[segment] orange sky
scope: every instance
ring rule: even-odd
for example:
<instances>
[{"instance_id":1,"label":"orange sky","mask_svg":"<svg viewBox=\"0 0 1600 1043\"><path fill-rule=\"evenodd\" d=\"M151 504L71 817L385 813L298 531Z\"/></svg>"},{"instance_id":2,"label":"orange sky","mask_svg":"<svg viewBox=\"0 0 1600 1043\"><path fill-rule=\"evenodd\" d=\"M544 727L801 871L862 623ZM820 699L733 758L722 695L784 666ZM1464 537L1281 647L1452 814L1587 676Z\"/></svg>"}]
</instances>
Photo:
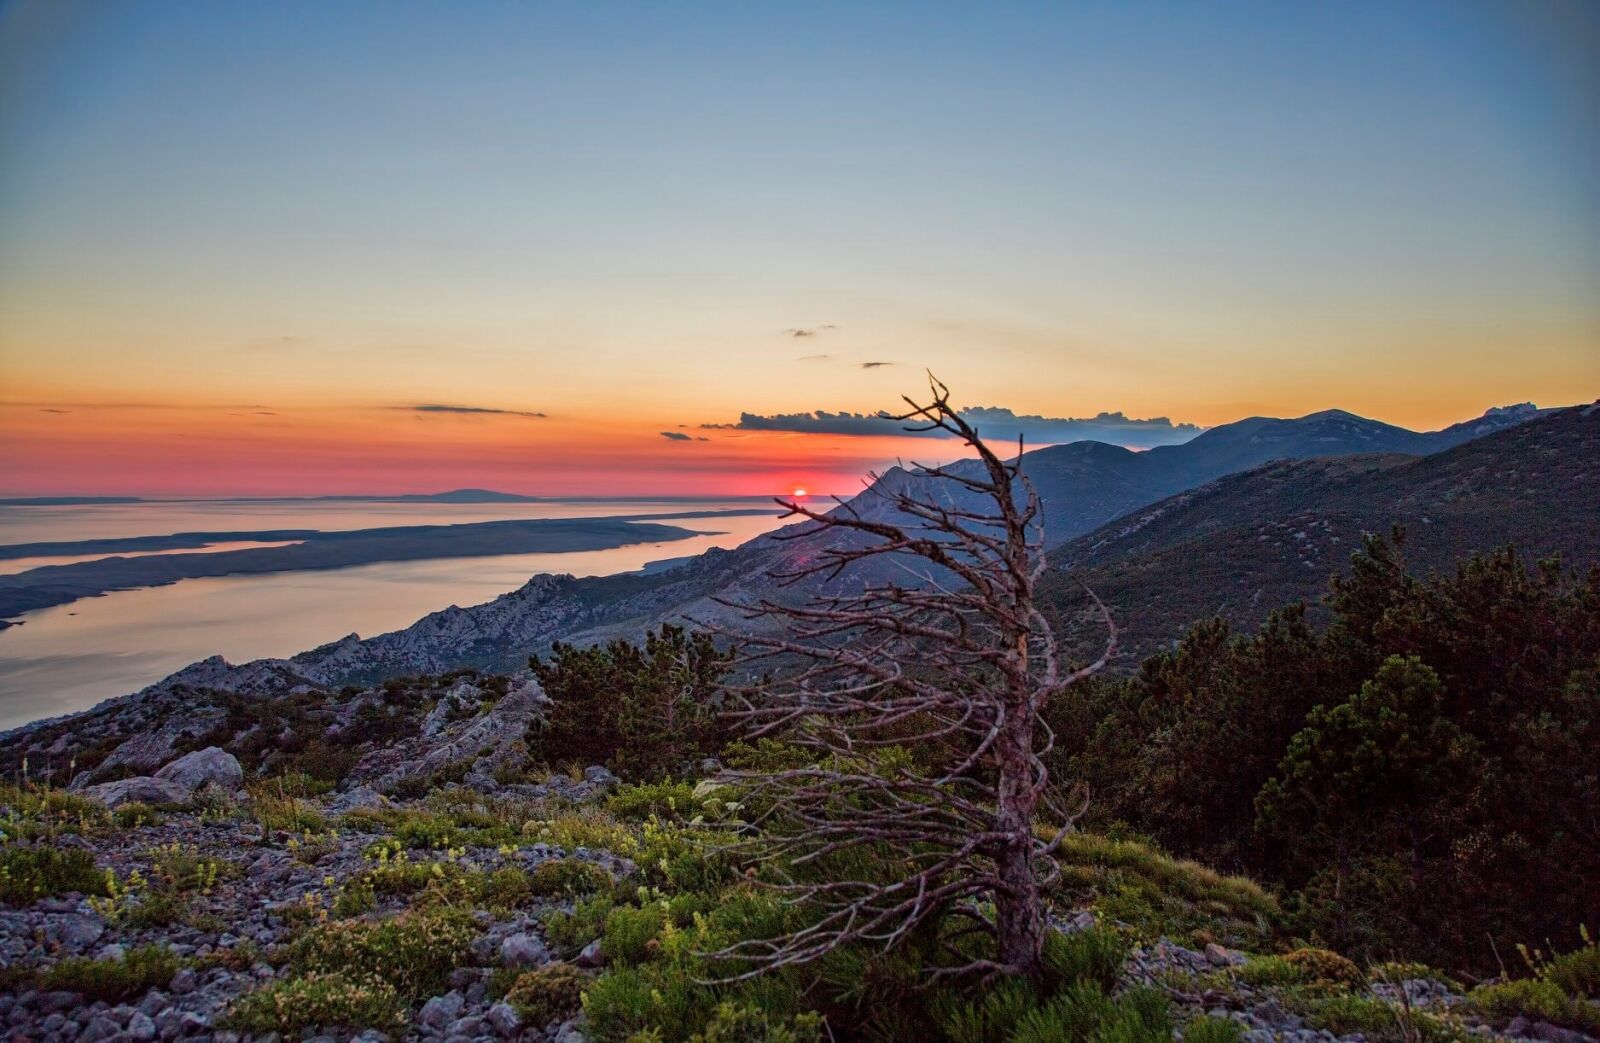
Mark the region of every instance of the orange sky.
<instances>
[{"instance_id":1,"label":"orange sky","mask_svg":"<svg viewBox=\"0 0 1600 1043\"><path fill-rule=\"evenodd\" d=\"M1118 5L727 5L191 4L18 0L0 7L0 495L421 492L476 485L528 493L731 494L856 489L860 473L928 443L701 429L752 414L891 409L933 370L964 404L1063 418L1113 411L1203 425L1337 408L1429 430L1511 403L1566 404L1600 397L1600 9L1585 3Z\"/></svg>"}]
</instances>

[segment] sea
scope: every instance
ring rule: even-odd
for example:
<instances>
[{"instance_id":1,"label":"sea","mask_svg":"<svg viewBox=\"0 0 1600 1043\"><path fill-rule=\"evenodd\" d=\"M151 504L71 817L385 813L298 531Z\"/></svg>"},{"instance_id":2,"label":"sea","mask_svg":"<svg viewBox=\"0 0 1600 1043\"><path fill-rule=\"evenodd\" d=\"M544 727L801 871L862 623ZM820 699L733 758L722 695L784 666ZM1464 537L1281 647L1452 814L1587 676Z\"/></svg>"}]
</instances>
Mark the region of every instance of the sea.
<instances>
[{"instance_id":1,"label":"sea","mask_svg":"<svg viewBox=\"0 0 1600 1043\"><path fill-rule=\"evenodd\" d=\"M114 592L24 614L0 633L0 731L41 718L89 708L106 698L136 691L199 659L220 654L231 662L291 655L355 632L366 638L406 627L433 610L479 604L519 587L535 574L609 575L642 569L652 563L738 545L780 525L776 508L770 513L660 520L698 533L693 538L591 551L519 554L370 564L339 569L183 580L168 586ZM187 533L287 529L349 530L386 526L455 524L512 519L609 517L723 510L764 510L771 501L589 501L479 504L237 500L55 506L0 506L0 545ZM96 554L0 561L0 573L105 556ZM234 543L209 548L219 550L271 544Z\"/></svg>"}]
</instances>

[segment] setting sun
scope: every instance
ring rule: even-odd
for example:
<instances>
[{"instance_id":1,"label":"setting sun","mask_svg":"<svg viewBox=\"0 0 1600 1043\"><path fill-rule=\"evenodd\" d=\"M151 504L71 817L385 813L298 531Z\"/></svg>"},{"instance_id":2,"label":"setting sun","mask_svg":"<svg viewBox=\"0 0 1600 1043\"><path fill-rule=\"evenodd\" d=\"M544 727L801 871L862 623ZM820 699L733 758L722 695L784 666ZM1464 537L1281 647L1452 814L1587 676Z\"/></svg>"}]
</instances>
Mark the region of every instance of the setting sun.
<instances>
[{"instance_id":1,"label":"setting sun","mask_svg":"<svg viewBox=\"0 0 1600 1043\"><path fill-rule=\"evenodd\" d=\"M792 494L794 498L803 498L807 496L807 490L801 486L794 489Z\"/></svg>"}]
</instances>

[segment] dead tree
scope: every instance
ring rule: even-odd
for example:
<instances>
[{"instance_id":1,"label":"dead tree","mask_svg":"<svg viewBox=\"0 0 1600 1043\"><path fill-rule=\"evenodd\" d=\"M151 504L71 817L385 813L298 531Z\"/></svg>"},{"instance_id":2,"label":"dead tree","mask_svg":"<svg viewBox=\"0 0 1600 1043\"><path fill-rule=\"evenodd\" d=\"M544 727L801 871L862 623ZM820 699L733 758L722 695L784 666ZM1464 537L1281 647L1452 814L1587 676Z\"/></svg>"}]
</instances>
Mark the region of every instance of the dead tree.
<instances>
[{"instance_id":1,"label":"dead tree","mask_svg":"<svg viewBox=\"0 0 1600 1043\"><path fill-rule=\"evenodd\" d=\"M759 626L713 627L739 640L746 677L765 670L766 680L731 690L735 715L752 736L771 736L808 747L816 762L793 770L728 774L747 791L746 806L764 808L749 836L781 893L810 910L809 927L784 937L739 942L715 955L745 962L729 980L815 959L842 946L859 943L890 948L954 914L994 940L983 957L951 945L938 975L1037 974L1047 922L1043 894L1059 873L1052 854L1084 808L1051 784L1043 758L1055 739L1039 714L1047 701L1100 668L1115 649L1115 628L1096 597L1110 635L1101 659L1073 670L1062 661L1052 629L1035 601L1035 587L1046 566L1038 496L1024 472L1020 439L1016 460L1001 460L949 403L948 389L930 377L931 402L894 417L913 431L941 430L962 439L978 458L949 466L920 467L903 483L874 482L868 491L826 513L780 499L789 514L812 522L777 538L819 542L802 564L776 576L778 591L756 602L730 602ZM837 866L870 855L873 879L837 879ZM1035 818L1042 804L1056 831L1047 839L1035 835ZM785 598L802 582L834 592ZM888 746L915 751L915 758L880 756Z\"/></svg>"}]
</instances>

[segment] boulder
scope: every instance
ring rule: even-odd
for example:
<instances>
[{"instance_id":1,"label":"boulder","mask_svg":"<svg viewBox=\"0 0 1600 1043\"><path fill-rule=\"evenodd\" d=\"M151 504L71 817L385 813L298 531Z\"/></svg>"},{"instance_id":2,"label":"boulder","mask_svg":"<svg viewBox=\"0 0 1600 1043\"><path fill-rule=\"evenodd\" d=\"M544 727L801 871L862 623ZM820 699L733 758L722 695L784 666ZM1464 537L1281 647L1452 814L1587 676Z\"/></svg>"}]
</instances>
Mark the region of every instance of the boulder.
<instances>
[{"instance_id":1,"label":"boulder","mask_svg":"<svg viewBox=\"0 0 1600 1043\"><path fill-rule=\"evenodd\" d=\"M242 788L244 776L241 765L233 755L214 745L185 755L170 762L155 773L156 778L176 783L192 790L211 783L228 792L236 792Z\"/></svg>"},{"instance_id":2,"label":"boulder","mask_svg":"<svg viewBox=\"0 0 1600 1043\"><path fill-rule=\"evenodd\" d=\"M484 1018L502 1037L515 1038L522 1032L523 1020L521 1016L511 1004L503 1001L492 1005Z\"/></svg>"},{"instance_id":3,"label":"boulder","mask_svg":"<svg viewBox=\"0 0 1600 1043\"><path fill-rule=\"evenodd\" d=\"M360 809L377 809L387 804L389 800L369 786L358 786L332 797L327 809L334 814L341 814Z\"/></svg>"},{"instance_id":4,"label":"boulder","mask_svg":"<svg viewBox=\"0 0 1600 1043\"><path fill-rule=\"evenodd\" d=\"M135 777L86 787L81 793L112 808L125 803L136 802L151 804L182 804L190 801L191 793L189 788L173 781L147 776Z\"/></svg>"},{"instance_id":5,"label":"boulder","mask_svg":"<svg viewBox=\"0 0 1600 1043\"><path fill-rule=\"evenodd\" d=\"M586 945L574 961L577 966L587 968L596 968L604 965L606 961L603 951L602 944L599 939L595 939Z\"/></svg>"},{"instance_id":6,"label":"boulder","mask_svg":"<svg viewBox=\"0 0 1600 1043\"><path fill-rule=\"evenodd\" d=\"M464 1005L464 997L458 992L452 991L444 995L432 997L423 1006L418 1015L418 1022L422 1025L438 1030L443 1030L453 1022L461 1012Z\"/></svg>"},{"instance_id":7,"label":"boulder","mask_svg":"<svg viewBox=\"0 0 1600 1043\"><path fill-rule=\"evenodd\" d=\"M500 953L501 962L508 967L527 967L541 965L550 962L550 956L544 941L536 935L520 932L507 937L501 944Z\"/></svg>"}]
</instances>

